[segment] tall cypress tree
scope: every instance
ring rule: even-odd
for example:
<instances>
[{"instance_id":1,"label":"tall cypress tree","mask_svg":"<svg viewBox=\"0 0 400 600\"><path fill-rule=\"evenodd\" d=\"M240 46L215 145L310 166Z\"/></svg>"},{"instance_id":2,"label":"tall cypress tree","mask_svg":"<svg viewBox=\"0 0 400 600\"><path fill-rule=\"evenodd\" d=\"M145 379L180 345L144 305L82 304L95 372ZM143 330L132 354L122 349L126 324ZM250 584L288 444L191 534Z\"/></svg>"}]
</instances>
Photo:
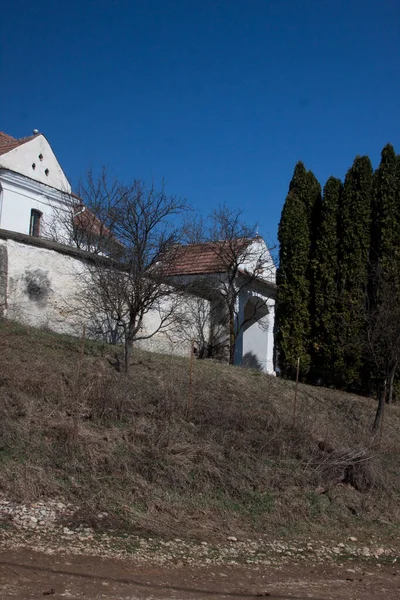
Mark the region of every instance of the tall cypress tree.
<instances>
[{"instance_id":1,"label":"tall cypress tree","mask_svg":"<svg viewBox=\"0 0 400 600\"><path fill-rule=\"evenodd\" d=\"M339 256L338 265L339 269L338 336L338 351L335 366L337 381L337 385L354 390L360 389L360 376L362 367L365 338L365 323L366 293L368 281L368 265L371 237L372 166L368 156L358 156L347 173L341 198L339 214Z\"/></svg>"},{"instance_id":2,"label":"tall cypress tree","mask_svg":"<svg viewBox=\"0 0 400 600\"><path fill-rule=\"evenodd\" d=\"M400 253L400 160L391 144L386 144L381 153L381 162L374 174L373 181L372 214L370 263L369 302L369 310L371 315L380 314L389 301L386 297L388 288L400 300L400 281L399 277ZM376 370L376 365L373 361L366 361L364 378L367 386L370 390L380 386L379 379L381 375ZM391 373L391 380L389 384L389 398L391 399L396 371L396 365ZM380 357L380 362L384 361L386 357Z\"/></svg>"},{"instance_id":3,"label":"tall cypress tree","mask_svg":"<svg viewBox=\"0 0 400 600\"><path fill-rule=\"evenodd\" d=\"M371 241L371 248L370 259L372 264L377 264L384 269L388 262L390 263L393 257L393 253L398 253L400 249L400 215L398 175L398 158L392 145L388 143L383 149L381 155L381 162L374 174L373 183L372 218Z\"/></svg>"},{"instance_id":4,"label":"tall cypress tree","mask_svg":"<svg viewBox=\"0 0 400 600\"><path fill-rule=\"evenodd\" d=\"M337 310L338 298L338 255L339 243L338 220L339 208L343 186L340 180L331 176L325 184L316 236L314 258L312 264L313 286L313 293L312 348L311 352L312 362L312 368L309 377L310 381L320 381L325 385L330 385L335 381L334 366L336 353L338 320Z\"/></svg>"},{"instance_id":5,"label":"tall cypress tree","mask_svg":"<svg viewBox=\"0 0 400 600\"><path fill-rule=\"evenodd\" d=\"M278 233L278 239L280 243L279 266L277 278L278 287L277 310L277 323L276 344L278 356L279 367L283 376L294 377L296 371L297 359L300 358L301 370L303 378L307 373L310 366L310 303L311 295L310 272L310 262L312 253L315 224L315 213L320 193L320 187L314 175L306 169L302 162L297 162L289 188L289 192L282 213Z\"/></svg>"}]
</instances>

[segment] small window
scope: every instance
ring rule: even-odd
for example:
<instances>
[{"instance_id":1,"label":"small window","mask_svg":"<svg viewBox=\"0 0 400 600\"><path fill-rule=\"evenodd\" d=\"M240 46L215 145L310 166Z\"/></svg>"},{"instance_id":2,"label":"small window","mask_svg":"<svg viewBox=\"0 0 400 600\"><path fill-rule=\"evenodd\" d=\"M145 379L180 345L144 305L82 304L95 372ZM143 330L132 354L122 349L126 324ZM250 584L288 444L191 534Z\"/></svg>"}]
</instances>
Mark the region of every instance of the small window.
<instances>
[{"instance_id":1,"label":"small window","mask_svg":"<svg viewBox=\"0 0 400 600\"><path fill-rule=\"evenodd\" d=\"M38 157L41 162L43 159L43 154L39 154Z\"/></svg>"},{"instance_id":2,"label":"small window","mask_svg":"<svg viewBox=\"0 0 400 600\"><path fill-rule=\"evenodd\" d=\"M30 224L29 233L31 236L38 237L40 236L40 226L42 215L40 211L33 209L31 211Z\"/></svg>"},{"instance_id":3,"label":"small window","mask_svg":"<svg viewBox=\"0 0 400 600\"><path fill-rule=\"evenodd\" d=\"M47 168L46 167L45 172L46 176L50 175L49 174L49 169Z\"/></svg>"},{"instance_id":4,"label":"small window","mask_svg":"<svg viewBox=\"0 0 400 600\"><path fill-rule=\"evenodd\" d=\"M36 164L34 163L32 163L32 169L35 170L36 168Z\"/></svg>"}]
</instances>

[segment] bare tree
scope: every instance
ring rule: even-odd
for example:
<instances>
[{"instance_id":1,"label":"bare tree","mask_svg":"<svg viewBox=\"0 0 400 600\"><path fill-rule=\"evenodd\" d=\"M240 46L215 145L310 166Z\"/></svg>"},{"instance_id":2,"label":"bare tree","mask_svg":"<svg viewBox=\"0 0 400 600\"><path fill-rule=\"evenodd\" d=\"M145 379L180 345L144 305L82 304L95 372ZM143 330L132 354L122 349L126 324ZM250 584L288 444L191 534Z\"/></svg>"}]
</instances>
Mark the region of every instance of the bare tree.
<instances>
[{"instance_id":1,"label":"bare tree","mask_svg":"<svg viewBox=\"0 0 400 600\"><path fill-rule=\"evenodd\" d=\"M84 273L80 288L81 303L87 316L92 316L92 323L97 322L98 330L113 341L124 340L124 371L128 372L133 345L135 341L149 338L173 325L178 313L179 292L165 283L165 261L173 259L177 245L182 239L182 228L177 222L187 207L186 200L167 195L163 184L160 190L155 189L154 185L148 186L141 180L134 180L129 186L113 180L104 168L97 178L90 170L80 187L79 197L71 198L69 207L55 213L53 232L61 231L64 236L67 230L71 242L80 248L91 252L91 261ZM158 311L158 321L151 331L144 327L144 318L151 311Z\"/></svg>"},{"instance_id":2,"label":"bare tree","mask_svg":"<svg viewBox=\"0 0 400 600\"><path fill-rule=\"evenodd\" d=\"M255 228L247 225L242 219L242 211L231 209L224 204L214 210L207 221L191 228L194 241L191 246L196 254L196 245L199 245L199 252L206 261L207 277L196 276L186 288L197 296L209 298L211 305L210 313L211 329L211 337L210 344L219 350L224 345L228 350L229 364L234 363L237 340L243 329L251 320L258 319L266 304L261 300L250 305L250 311L245 315L241 314L240 298L245 292L258 283L262 285L268 281L273 288L275 280L275 269L269 250L261 238L255 234ZM182 252L188 253L187 247Z\"/></svg>"}]
</instances>

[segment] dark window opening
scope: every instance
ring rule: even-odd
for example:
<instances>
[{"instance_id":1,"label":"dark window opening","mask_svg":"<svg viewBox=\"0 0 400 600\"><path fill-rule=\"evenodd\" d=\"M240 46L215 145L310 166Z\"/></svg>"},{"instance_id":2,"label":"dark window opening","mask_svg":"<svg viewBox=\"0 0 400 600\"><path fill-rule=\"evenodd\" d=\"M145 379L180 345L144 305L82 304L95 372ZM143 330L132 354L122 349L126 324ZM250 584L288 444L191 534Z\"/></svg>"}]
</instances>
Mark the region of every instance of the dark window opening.
<instances>
[{"instance_id":1,"label":"dark window opening","mask_svg":"<svg viewBox=\"0 0 400 600\"><path fill-rule=\"evenodd\" d=\"M40 211L33 209L31 211L30 224L29 233L31 236L38 237L40 236L40 226L42 215Z\"/></svg>"},{"instance_id":2,"label":"dark window opening","mask_svg":"<svg viewBox=\"0 0 400 600\"><path fill-rule=\"evenodd\" d=\"M46 176L50 175L49 174L49 169L46 168L45 171Z\"/></svg>"},{"instance_id":3,"label":"dark window opening","mask_svg":"<svg viewBox=\"0 0 400 600\"><path fill-rule=\"evenodd\" d=\"M32 169L35 170L36 166L36 165L34 162L32 165Z\"/></svg>"},{"instance_id":4,"label":"dark window opening","mask_svg":"<svg viewBox=\"0 0 400 600\"><path fill-rule=\"evenodd\" d=\"M39 154L38 158L39 158L41 162L43 159L43 155L41 154Z\"/></svg>"}]
</instances>

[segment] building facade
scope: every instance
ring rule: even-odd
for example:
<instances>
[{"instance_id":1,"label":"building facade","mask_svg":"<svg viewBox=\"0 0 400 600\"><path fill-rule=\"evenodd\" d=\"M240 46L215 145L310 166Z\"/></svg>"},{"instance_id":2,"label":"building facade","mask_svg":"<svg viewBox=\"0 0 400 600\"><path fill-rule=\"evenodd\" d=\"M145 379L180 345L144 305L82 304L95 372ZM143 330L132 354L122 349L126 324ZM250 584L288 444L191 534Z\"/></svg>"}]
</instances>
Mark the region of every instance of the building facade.
<instances>
[{"instance_id":1,"label":"building facade","mask_svg":"<svg viewBox=\"0 0 400 600\"><path fill-rule=\"evenodd\" d=\"M45 137L36 131L33 135L19 140L0 132L0 314L8 318L39 327L46 327L57 332L79 335L83 325L95 332L93 323L86 322L79 301L82 274L90 267L90 254L73 248L67 232L59 231L57 237L63 244L55 243L48 238L55 210L67 210L76 199L72 192L71 186ZM201 355L213 356L212 347L229 345L229 328L234 328L236 338L234 364L256 368L267 373L274 373L273 358L273 340L275 293L275 268L264 241L258 237L252 240L239 241L244 246L242 263L238 265L234 281L229 281L229 264L221 260L220 246L209 244L194 244L183 246L179 261L175 263L167 278L168 285L181 287L185 284L191 292L180 305L180 318L168 327L158 331L163 310L168 311L168 306L159 306L148 314L144 323L142 339L138 344L147 350L187 355L193 343ZM227 319L226 306L222 300L227 289L234 289L234 319ZM259 256L264 256L261 269Z\"/></svg>"}]
</instances>

